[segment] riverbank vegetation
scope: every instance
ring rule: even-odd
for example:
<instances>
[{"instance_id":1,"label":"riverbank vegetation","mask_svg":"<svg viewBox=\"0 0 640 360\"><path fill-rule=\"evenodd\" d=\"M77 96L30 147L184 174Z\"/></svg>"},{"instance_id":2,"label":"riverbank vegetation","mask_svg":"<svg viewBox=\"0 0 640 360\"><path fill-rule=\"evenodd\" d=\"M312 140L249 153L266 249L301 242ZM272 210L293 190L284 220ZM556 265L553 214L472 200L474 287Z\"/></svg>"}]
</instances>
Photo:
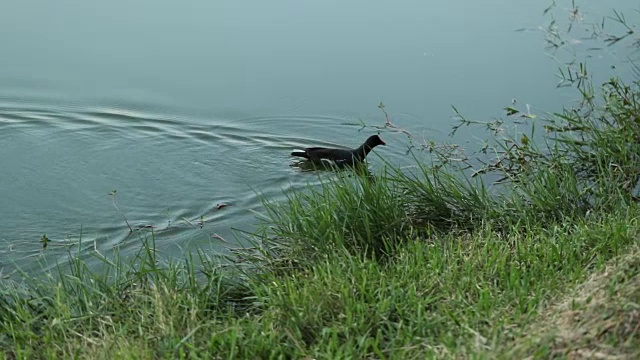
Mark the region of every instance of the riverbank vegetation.
<instances>
[{"instance_id":1,"label":"riverbank vegetation","mask_svg":"<svg viewBox=\"0 0 640 360\"><path fill-rule=\"evenodd\" d=\"M638 198L640 174L640 81L613 78L596 87L578 72L570 73L583 101L547 118L536 117L527 110L509 106L505 118L481 124L458 114L457 131L471 125L488 129L484 148L469 156L454 144L414 143L415 168L398 170L389 164L374 176L340 176L317 187L290 194L286 203L265 203L264 224L250 239L255 246L236 250L230 265L201 252L182 261L168 264L157 259L152 235L147 238L135 259L102 258L104 265L100 271L91 271L76 253L53 276L33 278L24 273L24 283L3 281L0 285L0 358L15 359L52 358L409 358L637 357L640 346L640 217Z\"/></svg>"}]
</instances>

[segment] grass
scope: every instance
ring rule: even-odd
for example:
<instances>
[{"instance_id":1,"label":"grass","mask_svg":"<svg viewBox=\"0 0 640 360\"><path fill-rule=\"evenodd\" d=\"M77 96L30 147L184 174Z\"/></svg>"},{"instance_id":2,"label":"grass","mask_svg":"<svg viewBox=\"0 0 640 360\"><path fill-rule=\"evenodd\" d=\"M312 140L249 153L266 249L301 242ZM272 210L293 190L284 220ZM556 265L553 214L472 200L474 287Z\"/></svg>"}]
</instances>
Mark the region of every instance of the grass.
<instances>
[{"instance_id":1,"label":"grass","mask_svg":"<svg viewBox=\"0 0 640 360\"><path fill-rule=\"evenodd\" d=\"M253 247L235 251L234 265L222 265L209 254L197 252L180 262L164 263L156 255L153 235L146 239L135 257L126 260L94 254L104 263L100 271L90 270L78 254L70 253L68 262L55 273L35 277L22 272L22 283L3 280L0 284L0 359L99 358L209 358L383 358L637 358L640 347L640 260L639 256L640 216L638 197L640 174L640 81L626 84L616 78L605 83L597 92L580 76L581 105L536 122L527 136L505 129L503 119L490 124L471 121L461 116L457 128L478 124L492 131L482 154L451 157L454 147L423 145L433 156L425 161L416 153L416 167L407 171L388 166L378 175L348 177L343 170L333 179L289 196L284 203L265 202L265 223L252 237ZM508 117L522 120L518 110L509 106Z\"/></svg>"},{"instance_id":2,"label":"grass","mask_svg":"<svg viewBox=\"0 0 640 360\"><path fill-rule=\"evenodd\" d=\"M608 218L549 229L531 229L499 239L491 228L484 228L465 237L446 235L426 241L422 238L411 241L395 254L393 260L385 264L369 261L366 257L346 252L336 254L291 278L275 279L259 293L259 297L269 299L263 306L266 311L281 314L270 322L293 334L295 341L305 345L306 352L299 352L296 356L327 357L341 353L356 357L391 357L395 358L420 357L425 355L468 354L482 350L495 348L517 334L519 327L533 319L549 296L583 279L590 269L596 269L615 256L616 251L636 241L638 234L637 220Z\"/></svg>"},{"instance_id":3,"label":"grass","mask_svg":"<svg viewBox=\"0 0 640 360\"><path fill-rule=\"evenodd\" d=\"M640 338L639 328L640 320L640 278L637 273L640 266L640 249L636 245L626 254L609 263L603 270L592 275L569 296L560 297L547 309L541 314L539 319L530 326L526 333L513 344L510 349L503 349L510 356L516 358L528 354L536 354L540 357L555 357L559 355L567 355L574 358L638 358L640 351L638 345Z\"/></svg>"},{"instance_id":4,"label":"grass","mask_svg":"<svg viewBox=\"0 0 640 360\"><path fill-rule=\"evenodd\" d=\"M130 268L114 263L112 276L91 273L79 263L61 271L59 279L50 278L22 289L3 286L0 341L8 358L54 358L74 356L80 358L257 358L341 358L345 357L372 358L464 357L481 354L493 357L517 345L521 354L532 354L548 347L534 342L523 349L522 340L531 338L529 327L536 327L546 336L547 322L538 320L556 313L552 309L567 301L556 299L568 289L586 287L579 284L597 272L607 273L617 260L629 258L626 249L637 245L640 232L636 210L571 220L551 226L539 225L499 234L489 224L464 235L443 233L427 238L406 239L385 262L373 260L362 252L341 247L326 253L311 264L299 265L284 276L282 271L266 272L241 284L228 283L214 267L201 276L188 262L161 267L152 265L152 243L147 244L138 259L139 268ZM617 326L625 330L628 351L636 350L640 340L637 327L637 258L614 280L616 285L608 294L623 292L636 300L621 300L626 306L609 305L621 313ZM553 343L548 336L539 340Z\"/></svg>"}]
</instances>

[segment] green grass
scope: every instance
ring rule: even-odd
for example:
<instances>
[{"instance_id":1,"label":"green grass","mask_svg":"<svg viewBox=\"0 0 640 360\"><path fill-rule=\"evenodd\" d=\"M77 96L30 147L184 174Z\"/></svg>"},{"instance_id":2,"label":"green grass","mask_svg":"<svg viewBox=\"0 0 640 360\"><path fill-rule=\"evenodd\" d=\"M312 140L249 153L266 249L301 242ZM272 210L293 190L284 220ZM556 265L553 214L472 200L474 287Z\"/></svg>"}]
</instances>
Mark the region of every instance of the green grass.
<instances>
[{"instance_id":1,"label":"green grass","mask_svg":"<svg viewBox=\"0 0 640 360\"><path fill-rule=\"evenodd\" d=\"M263 306L265 312L279 314L269 322L290 333L305 349L296 355L328 357L341 353L357 357L376 357L391 356L395 358L419 357L423 354L441 355L445 353L471 353L488 348L495 348L517 334L520 327L533 319L548 297L583 279L590 270L599 268L615 255L619 249L637 241L638 233L637 219L611 217L547 229L541 228L531 229L500 238L492 229L481 229L467 236L444 236L410 241L397 252L392 261L382 264L370 261L366 257L345 252L335 254L293 277L274 279L258 293L260 298L268 299Z\"/></svg>"},{"instance_id":2,"label":"green grass","mask_svg":"<svg viewBox=\"0 0 640 360\"><path fill-rule=\"evenodd\" d=\"M241 285L227 283L216 269L200 276L187 264L175 264L164 267L152 267L152 242L140 254L138 269L118 265L125 274L112 276L93 274L81 266L63 270L61 277L34 284L23 290L3 286L0 341L8 358L54 358L74 356L81 358L110 358L115 357L158 358L190 357L201 358L302 358L383 358L466 357L475 354L499 354L527 334L527 327L538 325L537 318L547 310L551 301L583 281L595 271L604 270L632 244L637 244L640 233L636 209L625 212L574 220L549 226L528 227L501 234L487 225L467 234L441 234L426 238L406 239L385 262L372 260L363 253L343 247L324 254L322 258L283 275L281 271L265 272ZM630 265L625 276L630 286L637 285L639 268ZM639 345L636 328L630 345Z\"/></svg>"}]
</instances>

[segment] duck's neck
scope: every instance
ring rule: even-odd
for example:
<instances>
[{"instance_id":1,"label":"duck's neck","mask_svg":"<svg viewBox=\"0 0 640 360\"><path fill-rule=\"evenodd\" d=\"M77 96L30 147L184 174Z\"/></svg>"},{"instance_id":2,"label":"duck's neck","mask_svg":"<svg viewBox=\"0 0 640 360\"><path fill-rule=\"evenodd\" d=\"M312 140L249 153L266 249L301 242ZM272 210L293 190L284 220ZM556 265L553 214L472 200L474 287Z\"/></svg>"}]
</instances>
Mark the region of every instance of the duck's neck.
<instances>
[{"instance_id":1,"label":"duck's neck","mask_svg":"<svg viewBox=\"0 0 640 360\"><path fill-rule=\"evenodd\" d=\"M368 144L369 143L364 143L354 151L354 153L355 157L359 160L364 160L364 159L373 148L374 147Z\"/></svg>"}]
</instances>

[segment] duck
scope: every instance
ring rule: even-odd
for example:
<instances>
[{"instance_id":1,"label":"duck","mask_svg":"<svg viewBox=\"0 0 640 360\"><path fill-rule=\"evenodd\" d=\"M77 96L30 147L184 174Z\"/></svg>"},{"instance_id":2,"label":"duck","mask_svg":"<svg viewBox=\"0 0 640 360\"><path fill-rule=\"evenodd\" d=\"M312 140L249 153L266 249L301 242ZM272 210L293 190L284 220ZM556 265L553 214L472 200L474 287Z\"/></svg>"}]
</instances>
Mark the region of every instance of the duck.
<instances>
[{"instance_id":1,"label":"duck","mask_svg":"<svg viewBox=\"0 0 640 360\"><path fill-rule=\"evenodd\" d=\"M310 147L302 150L294 150L291 154L292 156L304 158L313 162L326 162L335 163L336 165L357 164L363 162L370 151L378 145L387 145L378 135L371 135L364 143L355 149L341 148Z\"/></svg>"}]
</instances>

